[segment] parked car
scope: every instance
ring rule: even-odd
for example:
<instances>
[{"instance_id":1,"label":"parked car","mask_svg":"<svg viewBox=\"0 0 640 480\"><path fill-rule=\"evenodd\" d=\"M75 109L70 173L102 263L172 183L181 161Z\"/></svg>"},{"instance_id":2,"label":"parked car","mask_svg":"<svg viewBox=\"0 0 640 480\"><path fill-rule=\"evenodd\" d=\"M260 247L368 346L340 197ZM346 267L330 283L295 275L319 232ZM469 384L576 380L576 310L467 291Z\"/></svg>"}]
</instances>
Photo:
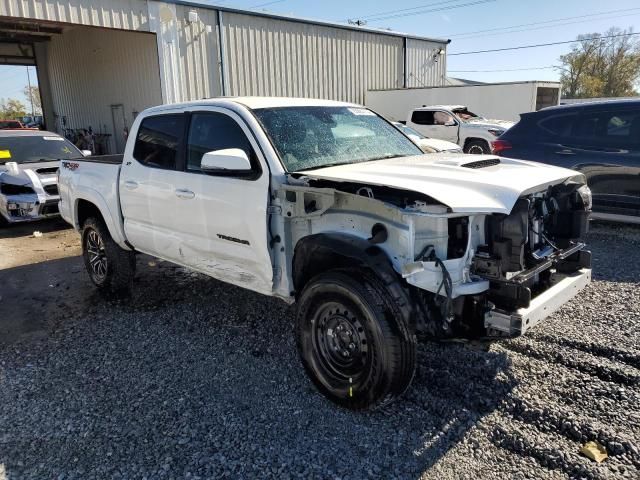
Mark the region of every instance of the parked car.
<instances>
[{"instance_id":1,"label":"parked car","mask_svg":"<svg viewBox=\"0 0 640 480\"><path fill-rule=\"evenodd\" d=\"M640 100L620 100L551 107L537 112L523 114L519 123L509 130L493 143L493 152L505 157L537 161L576 170L584 174L593 193L593 217L628 222L640 222Z\"/></svg>"},{"instance_id":2,"label":"parked car","mask_svg":"<svg viewBox=\"0 0 640 480\"><path fill-rule=\"evenodd\" d=\"M297 304L296 337L303 364L320 391L339 404L354 409L370 408L394 400L408 388L416 369L416 334L437 337L508 337L524 334L579 292L590 280L590 254L580 240L586 229L591 197L583 176L567 169L491 156L426 154L382 117L359 105L323 100L249 97L213 99L155 107L141 113L133 123L123 156L62 160L60 171L61 215L80 232L85 265L92 282L102 290L130 289L135 269L135 252L144 252L238 286Z\"/></svg>"},{"instance_id":3,"label":"parked car","mask_svg":"<svg viewBox=\"0 0 640 480\"><path fill-rule=\"evenodd\" d=\"M69 159L82 157L83 153L67 140L54 133L25 129L21 130L0 130L0 223L13 223L37 220L58 215L58 200L57 173L60 159Z\"/></svg>"},{"instance_id":4,"label":"parked car","mask_svg":"<svg viewBox=\"0 0 640 480\"><path fill-rule=\"evenodd\" d=\"M462 153L462 148L458 145L454 143L442 140L430 138L423 135L411 128L399 122L393 122L393 125L420 147L423 152L428 153L437 153L441 152L456 153Z\"/></svg>"},{"instance_id":5,"label":"parked car","mask_svg":"<svg viewBox=\"0 0 640 480\"><path fill-rule=\"evenodd\" d=\"M455 143L463 148L464 153L475 154L491 154L491 142L508 130L515 123L498 120L488 120L475 114L462 105L441 105L439 106L425 106L415 109L409 113L406 124L409 127L428 137L444 140Z\"/></svg>"},{"instance_id":6,"label":"parked car","mask_svg":"<svg viewBox=\"0 0 640 480\"><path fill-rule=\"evenodd\" d=\"M17 120L0 120L0 130L7 129L24 129L25 125L21 122Z\"/></svg>"}]
</instances>

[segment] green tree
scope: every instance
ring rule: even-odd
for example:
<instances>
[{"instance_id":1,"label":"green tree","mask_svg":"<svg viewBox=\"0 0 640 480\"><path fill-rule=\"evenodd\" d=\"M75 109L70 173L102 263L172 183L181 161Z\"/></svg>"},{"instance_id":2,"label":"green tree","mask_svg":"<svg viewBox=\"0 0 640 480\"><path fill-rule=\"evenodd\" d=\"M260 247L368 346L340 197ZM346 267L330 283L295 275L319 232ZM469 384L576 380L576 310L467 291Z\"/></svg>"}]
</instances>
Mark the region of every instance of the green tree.
<instances>
[{"instance_id":1,"label":"green tree","mask_svg":"<svg viewBox=\"0 0 640 480\"><path fill-rule=\"evenodd\" d=\"M573 46L571 52L560 57L560 63L562 90L562 97L569 98L615 97L637 95L636 88L640 79L640 42L633 35L619 36L633 32L632 29L626 30L612 28L604 34L590 34L580 35ZM617 36L613 38L605 37Z\"/></svg>"},{"instance_id":2,"label":"green tree","mask_svg":"<svg viewBox=\"0 0 640 480\"><path fill-rule=\"evenodd\" d=\"M18 118L26 115L26 108L23 103L16 99L6 99L2 98L4 99L0 99L0 118L7 119L18 119Z\"/></svg>"},{"instance_id":3,"label":"green tree","mask_svg":"<svg viewBox=\"0 0 640 480\"><path fill-rule=\"evenodd\" d=\"M29 110L29 114L31 114L31 100L33 103L34 110L36 115L42 115L42 107L40 93L38 86L25 86L23 90L23 94L27 100L27 109Z\"/></svg>"}]
</instances>

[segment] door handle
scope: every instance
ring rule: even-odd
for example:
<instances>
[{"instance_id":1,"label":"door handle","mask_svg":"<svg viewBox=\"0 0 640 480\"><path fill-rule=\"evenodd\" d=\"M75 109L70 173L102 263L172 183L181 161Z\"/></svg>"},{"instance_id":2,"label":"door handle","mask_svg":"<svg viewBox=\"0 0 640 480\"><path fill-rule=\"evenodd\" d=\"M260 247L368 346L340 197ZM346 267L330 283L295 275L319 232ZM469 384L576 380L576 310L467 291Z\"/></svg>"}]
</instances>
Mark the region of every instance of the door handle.
<instances>
[{"instance_id":1,"label":"door handle","mask_svg":"<svg viewBox=\"0 0 640 480\"><path fill-rule=\"evenodd\" d=\"M195 197L195 193L192 191L185 189L176 189L175 192L176 196L183 199L192 199Z\"/></svg>"},{"instance_id":2,"label":"door handle","mask_svg":"<svg viewBox=\"0 0 640 480\"><path fill-rule=\"evenodd\" d=\"M129 180L128 180L124 182L124 186L129 190L135 190L139 186L137 182Z\"/></svg>"},{"instance_id":3,"label":"door handle","mask_svg":"<svg viewBox=\"0 0 640 480\"><path fill-rule=\"evenodd\" d=\"M567 149L563 149L555 152L556 154L569 156L571 155L575 155L575 153L573 150Z\"/></svg>"}]
</instances>

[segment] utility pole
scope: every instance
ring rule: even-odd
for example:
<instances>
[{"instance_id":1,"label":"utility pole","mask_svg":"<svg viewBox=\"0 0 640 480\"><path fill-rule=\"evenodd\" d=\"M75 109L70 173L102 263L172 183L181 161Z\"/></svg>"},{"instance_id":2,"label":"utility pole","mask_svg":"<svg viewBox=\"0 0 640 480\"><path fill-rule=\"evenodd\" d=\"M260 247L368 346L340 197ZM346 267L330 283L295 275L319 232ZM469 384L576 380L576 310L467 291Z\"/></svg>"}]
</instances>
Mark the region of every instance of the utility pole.
<instances>
[{"instance_id":1,"label":"utility pole","mask_svg":"<svg viewBox=\"0 0 640 480\"><path fill-rule=\"evenodd\" d=\"M30 77L30 70L28 65L27 67L27 73L28 83L29 97L31 106L32 122L35 121L35 113L33 101L33 94L31 86Z\"/></svg>"}]
</instances>

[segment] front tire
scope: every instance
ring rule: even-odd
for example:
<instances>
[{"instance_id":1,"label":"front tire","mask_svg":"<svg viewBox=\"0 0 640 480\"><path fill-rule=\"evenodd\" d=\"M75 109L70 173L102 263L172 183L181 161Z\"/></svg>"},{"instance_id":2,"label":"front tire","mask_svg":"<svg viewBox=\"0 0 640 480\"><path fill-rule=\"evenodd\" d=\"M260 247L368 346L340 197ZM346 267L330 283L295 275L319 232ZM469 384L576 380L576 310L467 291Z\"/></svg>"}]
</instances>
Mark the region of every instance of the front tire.
<instances>
[{"instance_id":1,"label":"front tire","mask_svg":"<svg viewBox=\"0 0 640 480\"><path fill-rule=\"evenodd\" d=\"M471 154L491 154L491 149L489 145L486 141L482 140L470 140L465 146L464 153Z\"/></svg>"},{"instance_id":2,"label":"front tire","mask_svg":"<svg viewBox=\"0 0 640 480\"><path fill-rule=\"evenodd\" d=\"M344 407L354 410L371 409L389 403L404 393L411 383L416 367L416 339L406 323L399 301L381 281L367 271L334 270L316 276L307 285L300 296L296 322L296 333L299 352L306 371L319 390L332 401Z\"/></svg>"},{"instance_id":3,"label":"front tire","mask_svg":"<svg viewBox=\"0 0 640 480\"><path fill-rule=\"evenodd\" d=\"M135 272L135 256L134 252L122 249L112 238L106 226L99 218L89 218L84 222L82 234L82 245L84 262L91 281L101 290L114 293L126 291L130 289Z\"/></svg>"}]
</instances>

